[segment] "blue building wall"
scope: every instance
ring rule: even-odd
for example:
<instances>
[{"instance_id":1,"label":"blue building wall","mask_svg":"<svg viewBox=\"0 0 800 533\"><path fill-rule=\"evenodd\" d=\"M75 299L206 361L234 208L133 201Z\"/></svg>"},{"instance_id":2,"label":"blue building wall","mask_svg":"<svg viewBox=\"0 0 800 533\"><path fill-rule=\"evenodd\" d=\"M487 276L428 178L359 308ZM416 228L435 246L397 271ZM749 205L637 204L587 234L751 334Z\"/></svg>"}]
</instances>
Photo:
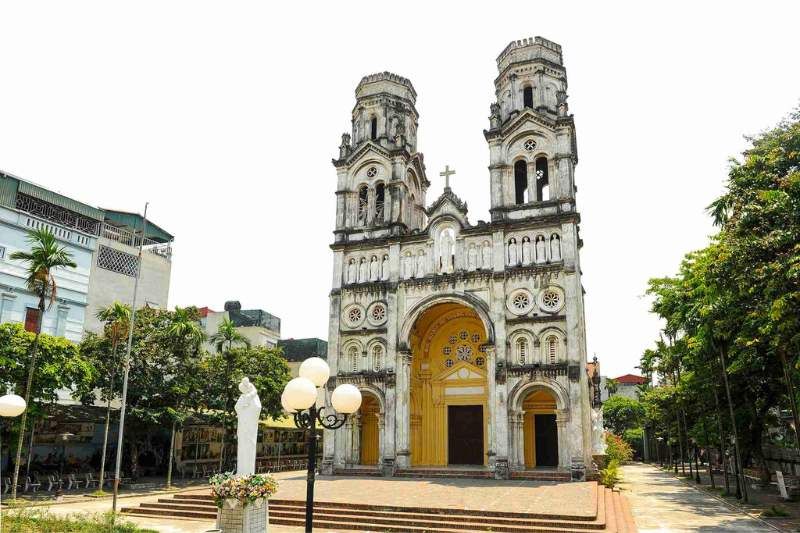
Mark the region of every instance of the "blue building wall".
<instances>
[{"instance_id":1,"label":"blue building wall","mask_svg":"<svg viewBox=\"0 0 800 533\"><path fill-rule=\"evenodd\" d=\"M9 256L16 251L30 251L30 246L26 239L30 230L42 226L49 228L69 252L78 267L56 270L55 276L58 287L57 300L44 314L42 332L63 337L75 342L80 341L83 334L90 274L94 250L96 246L96 237L39 219L26 213L0 206L0 322L24 322L27 307L38 307L38 298L25 288L26 264L19 261L12 261Z\"/></svg>"}]
</instances>

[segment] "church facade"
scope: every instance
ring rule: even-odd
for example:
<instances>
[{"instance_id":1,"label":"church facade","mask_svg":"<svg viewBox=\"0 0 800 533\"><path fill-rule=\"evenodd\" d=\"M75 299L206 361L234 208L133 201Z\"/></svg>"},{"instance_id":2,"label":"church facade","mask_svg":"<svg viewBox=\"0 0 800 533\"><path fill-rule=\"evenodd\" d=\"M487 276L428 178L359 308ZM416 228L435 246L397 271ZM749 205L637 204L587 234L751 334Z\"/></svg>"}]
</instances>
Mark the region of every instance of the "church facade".
<instances>
[{"instance_id":1,"label":"church facade","mask_svg":"<svg viewBox=\"0 0 800 533\"><path fill-rule=\"evenodd\" d=\"M351 131L344 134L334 166L337 173L335 237L328 354L333 377L329 384L352 383L362 391L364 403L341 430L325 432L323 470L329 473L359 465L378 469L391 476L398 469L466 465L493 470L498 478L508 477L510 471L542 467L571 470L580 477L592 458L592 386L587 378L583 291L579 255L581 245L574 173L577 157L574 121L567 108L567 80L560 46L540 37L511 42L497 59L496 101L490 104L489 128L483 131L489 149L490 222L470 223L466 204L449 187L450 170L445 168L445 192L429 205L426 196L429 184L422 153L417 151L416 92L408 79L387 72L365 76L357 86Z\"/></svg>"}]
</instances>

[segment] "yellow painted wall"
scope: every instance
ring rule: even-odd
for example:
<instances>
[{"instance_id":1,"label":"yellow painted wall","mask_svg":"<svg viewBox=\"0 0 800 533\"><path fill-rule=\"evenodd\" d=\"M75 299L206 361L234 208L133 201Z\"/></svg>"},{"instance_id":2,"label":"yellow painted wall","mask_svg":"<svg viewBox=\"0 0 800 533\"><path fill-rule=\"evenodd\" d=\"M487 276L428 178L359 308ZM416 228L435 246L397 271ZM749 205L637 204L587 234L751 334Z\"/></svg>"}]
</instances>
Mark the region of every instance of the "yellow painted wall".
<instances>
[{"instance_id":1,"label":"yellow painted wall","mask_svg":"<svg viewBox=\"0 0 800 533\"><path fill-rule=\"evenodd\" d=\"M449 405L482 405L484 414L484 463L488 446L488 383L486 375L486 356L480 346L486 342L486 332L480 319L472 309L456 304L441 304L431 308L418 319L411 336L412 359L410 400L411 404L411 465L444 466L448 465L448 425L447 414Z\"/></svg>"},{"instance_id":2,"label":"yellow painted wall","mask_svg":"<svg viewBox=\"0 0 800 533\"><path fill-rule=\"evenodd\" d=\"M365 394L360 408L361 420L360 449L360 463L364 465L374 465L378 464L379 454L379 422L378 417L380 410L378 401L371 395Z\"/></svg>"},{"instance_id":3,"label":"yellow painted wall","mask_svg":"<svg viewBox=\"0 0 800 533\"><path fill-rule=\"evenodd\" d=\"M549 392L542 390L538 390L530 393L523 402L524 418L523 434L524 442L524 449L525 467L532 468L536 466L535 429L535 414L556 414L556 404L555 399Z\"/></svg>"}]
</instances>

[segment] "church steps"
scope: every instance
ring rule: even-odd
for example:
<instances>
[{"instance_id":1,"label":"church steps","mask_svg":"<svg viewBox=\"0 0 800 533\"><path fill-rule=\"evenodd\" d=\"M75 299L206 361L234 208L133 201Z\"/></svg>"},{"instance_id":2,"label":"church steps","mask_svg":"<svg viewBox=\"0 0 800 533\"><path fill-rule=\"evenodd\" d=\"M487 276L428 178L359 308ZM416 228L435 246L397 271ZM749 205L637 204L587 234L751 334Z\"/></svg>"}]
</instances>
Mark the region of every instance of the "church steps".
<instances>
[{"instance_id":1,"label":"church steps","mask_svg":"<svg viewBox=\"0 0 800 533\"><path fill-rule=\"evenodd\" d=\"M141 516L163 516L183 518L204 519L217 519L217 514L216 509L211 511L199 510L194 511L190 510L182 510L153 508L145 507L143 503L138 507L123 507L120 513Z\"/></svg>"}]
</instances>

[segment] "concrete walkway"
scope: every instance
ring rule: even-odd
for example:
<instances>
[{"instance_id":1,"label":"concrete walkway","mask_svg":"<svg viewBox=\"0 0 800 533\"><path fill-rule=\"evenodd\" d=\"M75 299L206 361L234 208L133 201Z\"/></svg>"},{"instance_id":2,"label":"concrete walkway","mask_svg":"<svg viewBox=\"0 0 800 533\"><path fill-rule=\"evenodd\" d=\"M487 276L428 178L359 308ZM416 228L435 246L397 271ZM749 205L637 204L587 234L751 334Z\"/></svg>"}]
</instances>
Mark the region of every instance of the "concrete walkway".
<instances>
[{"instance_id":1,"label":"concrete walkway","mask_svg":"<svg viewBox=\"0 0 800 533\"><path fill-rule=\"evenodd\" d=\"M619 486L628 498L634 518L640 533L653 532L693 532L698 531L706 533L727 532L774 533L776 529L739 511L735 510L716 498L692 487L651 465L633 464L622 467L623 482Z\"/></svg>"}]
</instances>

